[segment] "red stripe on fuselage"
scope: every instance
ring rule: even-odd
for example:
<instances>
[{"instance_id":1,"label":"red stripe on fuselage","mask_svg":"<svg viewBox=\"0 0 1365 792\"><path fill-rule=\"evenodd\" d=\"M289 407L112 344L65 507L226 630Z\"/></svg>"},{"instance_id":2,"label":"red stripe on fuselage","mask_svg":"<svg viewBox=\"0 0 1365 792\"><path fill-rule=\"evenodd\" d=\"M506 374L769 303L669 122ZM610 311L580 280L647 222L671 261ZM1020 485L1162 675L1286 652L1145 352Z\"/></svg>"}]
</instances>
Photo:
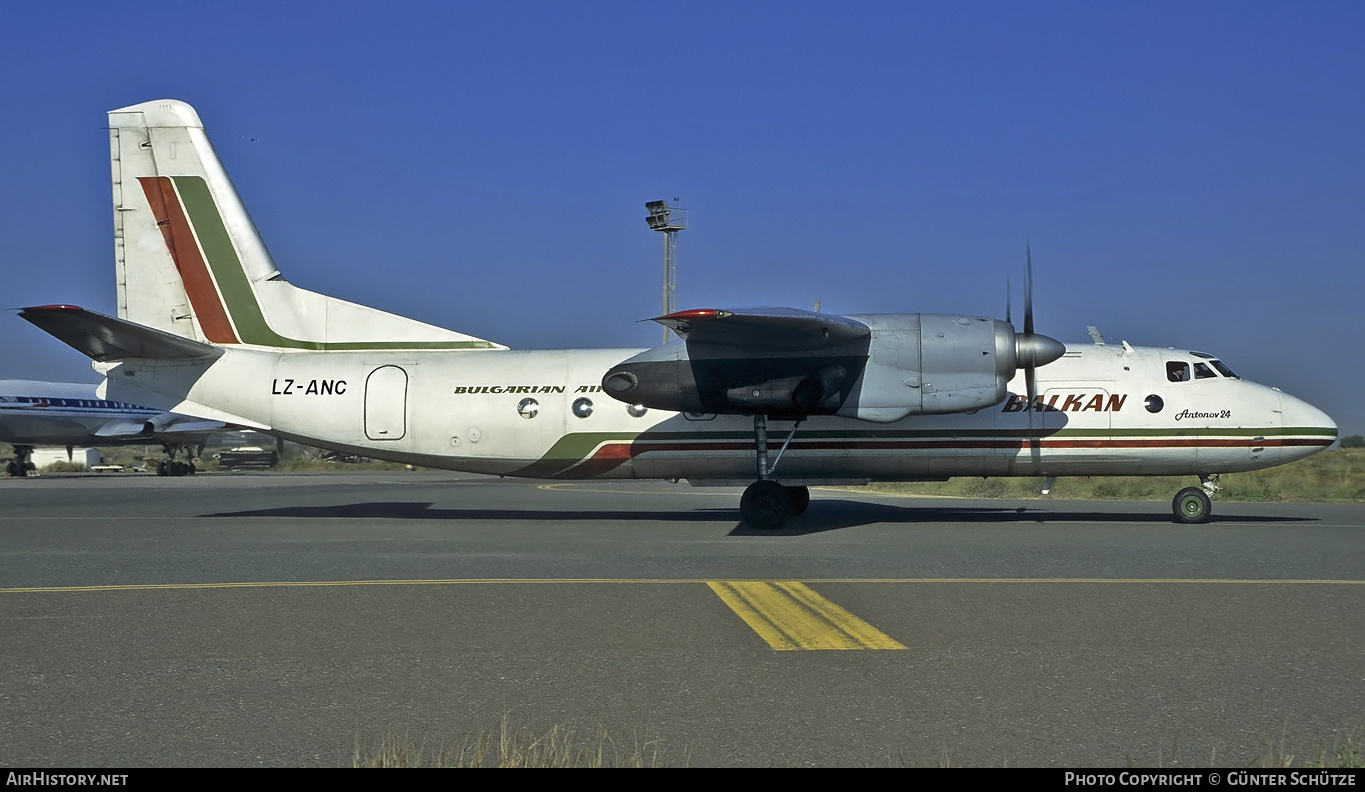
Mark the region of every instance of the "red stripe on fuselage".
<instances>
[{"instance_id":1,"label":"red stripe on fuselage","mask_svg":"<svg viewBox=\"0 0 1365 792\"><path fill-rule=\"evenodd\" d=\"M235 345L238 340L202 255L186 215L169 177L138 177L141 183L170 254L177 269L199 324L209 342Z\"/></svg>"}]
</instances>

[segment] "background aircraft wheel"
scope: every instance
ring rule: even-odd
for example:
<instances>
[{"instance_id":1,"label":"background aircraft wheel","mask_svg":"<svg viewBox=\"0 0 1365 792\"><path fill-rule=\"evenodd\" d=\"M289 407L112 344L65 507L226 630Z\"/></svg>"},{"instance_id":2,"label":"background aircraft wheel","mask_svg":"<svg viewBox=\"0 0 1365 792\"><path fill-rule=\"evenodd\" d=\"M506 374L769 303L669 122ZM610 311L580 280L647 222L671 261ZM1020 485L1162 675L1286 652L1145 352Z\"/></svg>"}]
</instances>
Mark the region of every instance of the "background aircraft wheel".
<instances>
[{"instance_id":1,"label":"background aircraft wheel","mask_svg":"<svg viewBox=\"0 0 1365 792\"><path fill-rule=\"evenodd\" d=\"M775 481L763 480L751 484L744 492L740 503L742 518L752 527L764 530L772 530L781 527L793 514L792 496L788 488Z\"/></svg>"},{"instance_id":2,"label":"background aircraft wheel","mask_svg":"<svg viewBox=\"0 0 1365 792\"><path fill-rule=\"evenodd\" d=\"M1187 524L1199 524L1208 522L1211 514L1211 499L1201 488L1191 487L1183 489L1177 493L1172 503L1173 510L1178 521Z\"/></svg>"},{"instance_id":3,"label":"background aircraft wheel","mask_svg":"<svg viewBox=\"0 0 1365 792\"><path fill-rule=\"evenodd\" d=\"M791 496L792 507L791 512L793 516L802 515L806 510L810 501L810 491L808 486L795 486L786 488Z\"/></svg>"},{"instance_id":4,"label":"background aircraft wheel","mask_svg":"<svg viewBox=\"0 0 1365 792\"><path fill-rule=\"evenodd\" d=\"M185 472L189 475L194 475L197 471L196 467L193 462L189 462L185 464L187 468Z\"/></svg>"},{"instance_id":5,"label":"background aircraft wheel","mask_svg":"<svg viewBox=\"0 0 1365 792\"><path fill-rule=\"evenodd\" d=\"M159 476L164 476L168 475L168 463L165 459L157 463L156 468L156 474Z\"/></svg>"},{"instance_id":6,"label":"background aircraft wheel","mask_svg":"<svg viewBox=\"0 0 1365 792\"><path fill-rule=\"evenodd\" d=\"M11 477L18 477L21 475L20 471L21 469L18 463L12 460L6 464L6 474Z\"/></svg>"}]
</instances>

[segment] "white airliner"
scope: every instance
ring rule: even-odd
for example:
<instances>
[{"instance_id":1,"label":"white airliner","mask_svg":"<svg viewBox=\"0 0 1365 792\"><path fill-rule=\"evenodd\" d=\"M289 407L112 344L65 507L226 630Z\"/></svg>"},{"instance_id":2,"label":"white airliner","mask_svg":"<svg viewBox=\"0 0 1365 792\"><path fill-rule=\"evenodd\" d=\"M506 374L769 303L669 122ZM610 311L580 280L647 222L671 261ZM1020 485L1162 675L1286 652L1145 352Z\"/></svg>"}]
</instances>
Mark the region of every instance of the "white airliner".
<instances>
[{"instance_id":1,"label":"white airliner","mask_svg":"<svg viewBox=\"0 0 1365 792\"><path fill-rule=\"evenodd\" d=\"M168 455L157 467L159 475L181 475L194 472L193 457L197 455L210 435L225 428L222 422L205 420L100 397L94 384L68 383L25 380L0 380L0 441L14 446L14 457L5 464L6 476L25 477L35 469L30 459L35 446L66 446L69 455L75 446L147 444L162 444ZM174 459L179 452L184 452L185 462Z\"/></svg>"},{"instance_id":2,"label":"white airliner","mask_svg":"<svg viewBox=\"0 0 1365 792\"><path fill-rule=\"evenodd\" d=\"M1219 474L1261 468L1300 459L1333 443L1338 429L1325 413L1279 390L1240 380L1224 363L1202 352L1096 344L1066 346L1032 331L1031 276L1022 333L998 319L927 314L835 315L785 309L704 309L659 317L680 339L653 350L513 351L494 343L299 289L285 281L244 208L193 107L163 99L110 112L118 319L63 304L25 309L20 315L91 357L107 376L105 396L257 429L315 446L429 467L529 478L647 478L748 484L740 512L750 525L774 529L807 507L810 484L939 479L958 476L1191 475L1204 483L1177 492L1172 509L1183 522L1205 522Z\"/></svg>"}]
</instances>

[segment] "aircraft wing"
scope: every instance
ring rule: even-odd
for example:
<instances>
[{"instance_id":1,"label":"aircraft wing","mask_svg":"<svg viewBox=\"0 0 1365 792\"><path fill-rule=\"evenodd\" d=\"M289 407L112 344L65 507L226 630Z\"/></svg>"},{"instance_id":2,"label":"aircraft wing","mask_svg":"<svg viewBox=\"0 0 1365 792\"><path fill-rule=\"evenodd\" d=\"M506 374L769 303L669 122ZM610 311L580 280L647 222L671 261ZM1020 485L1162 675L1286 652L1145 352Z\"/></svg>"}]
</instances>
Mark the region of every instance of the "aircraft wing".
<instances>
[{"instance_id":1,"label":"aircraft wing","mask_svg":"<svg viewBox=\"0 0 1365 792\"><path fill-rule=\"evenodd\" d=\"M108 422L93 432L96 437L109 438L119 438L146 435L149 429L157 437L164 440L172 440L180 436L197 436L227 430L229 425L219 421L206 420L179 414L167 412L154 416L147 420L117 419Z\"/></svg>"},{"instance_id":2,"label":"aircraft wing","mask_svg":"<svg viewBox=\"0 0 1365 792\"><path fill-rule=\"evenodd\" d=\"M759 307L732 309L697 309L672 313L652 320L670 329L689 344L736 346L764 349L814 349L839 345L869 336L872 332L868 326L856 320L841 316L780 307Z\"/></svg>"},{"instance_id":3,"label":"aircraft wing","mask_svg":"<svg viewBox=\"0 0 1365 792\"><path fill-rule=\"evenodd\" d=\"M140 436L145 434L147 429L147 422L129 419L114 419L97 428L92 434L96 437L103 438L120 438Z\"/></svg>"},{"instance_id":4,"label":"aircraft wing","mask_svg":"<svg viewBox=\"0 0 1365 792\"><path fill-rule=\"evenodd\" d=\"M162 413L151 420L154 431L159 435L196 434L221 431L229 428L228 424L218 421L205 419L174 413Z\"/></svg>"},{"instance_id":5,"label":"aircraft wing","mask_svg":"<svg viewBox=\"0 0 1365 792\"><path fill-rule=\"evenodd\" d=\"M204 359L220 356L222 351L211 345L77 307L66 305L50 305L24 308L18 313L21 317L96 361L111 361L133 358L172 360Z\"/></svg>"}]
</instances>

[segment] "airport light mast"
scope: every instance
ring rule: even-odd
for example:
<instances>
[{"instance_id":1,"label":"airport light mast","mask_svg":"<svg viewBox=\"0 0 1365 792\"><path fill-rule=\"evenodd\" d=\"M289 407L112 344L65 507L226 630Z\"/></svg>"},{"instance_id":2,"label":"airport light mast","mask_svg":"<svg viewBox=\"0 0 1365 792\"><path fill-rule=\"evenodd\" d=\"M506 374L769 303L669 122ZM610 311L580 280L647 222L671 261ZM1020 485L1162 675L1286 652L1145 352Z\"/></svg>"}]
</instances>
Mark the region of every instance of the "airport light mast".
<instances>
[{"instance_id":1,"label":"airport light mast","mask_svg":"<svg viewBox=\"0 0 1365 792\"><path fill-rule=\"evenodd\" d=\"M675 312L677 233L686 228L687 222L686 210L675 206L671 208L666 200L649 201L645 205L650 214L645 219L651 229L663 233L664 241L663 316ZM663 330L663 342L668 343L670 332L666 326ZM674 198L675 203L680 199Z\"/></svg>"}]
</instances>

